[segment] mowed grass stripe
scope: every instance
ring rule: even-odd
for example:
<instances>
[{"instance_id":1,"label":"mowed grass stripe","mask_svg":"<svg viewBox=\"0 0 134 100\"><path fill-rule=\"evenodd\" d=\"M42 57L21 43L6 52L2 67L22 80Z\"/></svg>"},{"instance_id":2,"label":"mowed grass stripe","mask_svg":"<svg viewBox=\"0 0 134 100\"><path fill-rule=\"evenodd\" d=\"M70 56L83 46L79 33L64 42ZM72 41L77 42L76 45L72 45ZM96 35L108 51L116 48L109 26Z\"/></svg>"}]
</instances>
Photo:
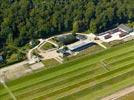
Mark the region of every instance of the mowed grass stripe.
<instances>
[{"instance_id":1,"label":"mowed grass stripe","mask_svg":"<svg viewBox=\"0 0 134 100\"><path fill-rule=\"evenodd\" d=\"M45 83L43 84L37 84L35 88L32 86L33 87L29 88L29 90L27 89L25 90L24 88L23 92L20 91L17 93L21 94L26 95L25 92L26 91L27 91L27 95L29 91L32 95L33 92L31 91L38 92L37 90L38 90L42 91L40 90L45 88L43 87L46 87ZM65 81L65 79L63 81L57 80L58 83L55 84L56 87L56 84L60 84L61 82ZM93 65L91 69L90 67L90 70L95 67ZM49 85L50 87L52 83L48 83ZM82 75L82 71L81 69L81 73ZM76 75L77 77L77 73L75 73ZM92 73L92 72L93 71L89 72ZM62 80L64 78L63 76ZM54 81L53 84L54 86ZM70 73L69 75L71 75ZM14 94L16 94L15 92ZM131 56L132 56L132 55L131 54ZM95 70L96 70L96 69L95 68ZM88 71L88 70L87 69L87 71ZM86 71L86 73L87 73L87 72ZM73 72L73 74L74 74L74 73ZM80 74L80 73L79 72L79 74ZM85 73L84 72L84 74L85 74ZM68 77L68 76L67 75L67 77ZM73 79L72 78L72 80L73 80ZM52 79L52 81L53 81L53 80ZM47 86L47 88L48 88L48 87Z\"/></svg>"},{"instance_id":2,"label":"mowed grass stripe","mask_svg":"<svg viewBox=\"0 0 134 100\"><path fill-rule=\"evenodd\" d=\"M125 80L125 78L128 78L132 75L134 75L134 64L132 65L133 64L126 66L127 68L127 70L124 66L124 70L119 71L118 73L116 72L109 75L100 80L97 79L95 82L91 83L87 83L86 85L82 85L73 90L66 92L66 95L64 94L60 94L60 95L59 94L56 96L52 98L51 99L51 100L54 99L61 97L59 96L61 95L62 96L66 96L64 97L62 98L61 96L62 99L64 100L68 100L68 99L70 100L75 97L76 99L76 97L78 98L84 96L88 94L90 94L98 90L102 89L106 86L109 85L113 85L115 83L119 82L123 80Z\"/></svg>"},{"instance_id":3,"label":"mowed grass stripe","mask_svg":"<svg viewBox=\"0 0 134 100\"><path fill-rule=\"evenodd\" d=\"M89 56L89 55L81 57L81 58L76 59L73 61L67 62L66 65L68 65L69 66L77 63L77 61L83 61L91 57L94 57L102 55L105 53L107 53L118 50L119 49L128 47L133 45L134 43L134 41L131 41L127 42L123 44L118 45L107 50L96 54L97 55L93 55ZM19 83L21 80L26 81L28 80L26 79L30 79L34 77L32 76L37 77L39 76L37 75L43 75L45 71L45 74L58 70L64 68L65 68L67 67L63 65L65 64L62 65L61 65L57 67L51 68L47 70L42 71L36 74L30 75L26 77L21 78L12 82L9 82L8 86L9 85L13 85Z\"/></svg>"},{"instance_id":4,"label":"mowed grass stripe","mask_svg":"<svg viewBox=\"0 0 134 100\"><path fill-rule=\"evenodd\" d=\"M33 79L29 79L30 81L23 82L22 80L21 84L18 84L14 86L14 84L11 88L11 90L12 90L25 87L26 86L30 86L32 82L32 84L34 84L39 82L43 80L43 79L46 80L51 78L62 74L76 69L79 68L84 67L80 65L85 65L92 64L103 58L103 59L105 58L109 58L113 56L113 54L117 55L121 53L131 51L134 47L133 45L131 45L125 48L124 49L123 46L121 50L117 48L116 47L115 51L111 52L111 49L109 53L108 51L110 50L106 50L105 53L108 52L107 54L103 55L104 51L103 53L96 54L93 58L92 56L92 60L90 57L87 61L85 58L83 62L78 61L80 62L79 63L71 66L69 66L63 65L67 67L63 69L61 69L59 70L49 74L45 74L39 77ZM124 47L126 46L125 44ZM120 46L119 48L121 48Z\"/></svg>"},{"instance_id":5,"label":"mowed grass stripe","mask_svg":"<svg viewBox=\"0 0 134 100\"><path fill-rule=\"evenodd\" d=\"M89 73L94 73L96 70L103 69L98 66L94 67L96 66L90 65L92 66L87 66L82 69L77 70L72 72L73 73L68 73L62 76L56 78L50 79L52 80L42 82L35 85L34 86L25 88L21 90L22 89L15 91L12 92L16 95L26 94L24 93L26 92L30 92L35 90L38 89L52 85L56 83L57 85L57 81L59 83L69 79L72 78L76 77L80 75L85 74L91 72Z\"/></svg>"},{"instance_id":6,"label":"mowed grass stripe","mask_svg":"<svg viewBox=\"0 0 134 100\"><path fill-rule=\"evenodd\" d=\"M79 77L78 80L77 78L75 82L73 82L74 84L80 82ZM86 78L86 76L83 78L88 79L89 78L90 79L92 77L88 76ZM41 94L46 95L44 94L49 92L48 91L41 92L43 93ZM67 83L63 85L65 85L65 87L69 84ZM50 94L52 91L49 87ZM58 86L57 89L59 89ZM122 64L123 65L126 63ZM62 86L61 89L63 88ZM82 79L81 81L83 81ZM130 63L130 62L129 61L129 63ZM127 66L127 63L126 64ZM96 78L95 77L95 79L96 79ZM73 80L72 79L72 81L73 81ZM72 82L71 81L71 83L72 83Z\"/></svg>"},{"instance_id":7,"label":"mowed grass stripe","mask_svg":"<svg viewBox=\"0 0 134 100\"><path fill-rule=\"evenodd\" d=\"M120 64L122 65L123 62L130 59L131 60L131 59L134 59L134 55L131 54L127 54L127 57L126 58L124 57L119 59L116 59L116 57L111 59L111 61L108 62L105 62L105 65L102 63L102 61L100 61L101 64L100 65L102 68L107 69L107 71L110 71L112 69L116 67L112 67ZM113 59L113 61L112 60ZM115 59L116 59L116 60Z\"/></svg>"},{"instance_id":8,"label":"mowed grass stripe","mask_svg":"<svg viewBox=\"0 0 134 100\"><path fill-rule=\"evenodd\" d=\"M35 93L40 93L44 91L48 92L47 91L49 92L50 91L52 90L50 89L54 90L52 89L57 87L58 89L58 86L62 86L68 84L68 82L73 81L79 78L80 77L86 77L84 76L88 77L86 76L90 77L88 76L92 77L91 76L93 77L98 74L104 73L104 71L103 73L104 69L100 68L97 69L90 72L87 72L78 76L70 78L60 82L55 83L51 85L49 85L45 87L43 86L38 88L38 89L28 92L30 91L26 92L24 92L26 93L18 97L20 98L25 97L26 94L29 98L30 94L31 96L30 98L34 96L31 95L37 94ZM94 72L95 75L93 75Z\"/></svg>"},{"instance_id":9,"label":"mowed grass stripe","mask_svg":"<svg viewBox=\"0 0 134 100\"><path fill-rule=\"evenodd\" d=\"M42 89L45 89L45 90L51 88L51 86L54 86L54 87L60 85L60 83L63 83L63 84L66 83L67 80L65 79L63 81L59 81L57 80L58 83L55 84L54 82L53 84L52 83L50 84L48 83L49 85L48 85L49 87L45 86L45 83L44 84L40 84L38 85L34 88L34 87L30 87L29 90L26 89L27 91L25 91L23 90L23 92L22 91L18 91L18 94L24 94L21 97L24 95L25 96L26 95L25 92L27 93L27 95L29 95L32 94L33 95L36 92L42 91ZM93 77L93 76L96 76L97 73L95 73L93 75L90 75L92 73L92 71L91 72L87 70L89 72L91 73L89 75L90 75L89 77ZM79 78L81 75L77 76L76 79ZM94 73L94 70L96 70L96 72L97 72L97 69L95 69L93 70ZM79 74L81 73L81 74L83 74L82 72L79 72ZM129 59L126 59L127 60L131 59L130 57ZM91 68L94 68L95 66L94 67L93 66ZM28 94L28 92L30 92L30 94ZM85 73L84 74L87 74L87 72ZM121 62L124 62L125 60ZM105 71L102 71L104 73ZM98 74L101 74L101 73L98 73ZM70 76L71 74L69 74ZM73 77L71 78L73 80L72 78L73 78ZM16 94L15 92L14 94ZM98 65L100 65L98 64ZM118 61L119 62L119 61ZM90 69L91 70L91 69ZM82 71L82 70L81 70ZM63 77L64 78L64 77ZM75 77L74 77L75 78ZM71 80L70 81L71 81ZM65 81L65 82L64 81ZM64 82L64 83L63 83ZM52 85L51 85L52 84ZM33 92L34 91L34 92Z\"/></svg>"},{"instance_id":10,"label":"mowed grass stripe","mask_svg":"<svg viewBox=\"0 0 134 100\"><path fill-rule=\"evenodd\" d=\"M89 100L89 98L93 97L93 100L100 100L102 97L107 96L116 92L120 90L131 86L134 85L134 81L131 80L134 80L134 75L133 75L128 78L120 81L111 85L97 91L93 93L92 92L90 96L89 94L85 96L80 98L82 100Z\"/></svg>"},{"instance_id":11,"label":"mowed grass stripe","mask_svg":"<svg viewBox=\"0 0 134 100\"><path fill-rule=\"evenodd\" d=\"M18 93L19 93L19 92L18 91Z\"/></svg>"},{"instance_id":12,"label":"mowed grass stripe","mask_svg":"<svg viewBox=\"0 0 134 100\"><path fill-rule=\"evenodd\" d=\"M131 56L124 59L118 60L111 63L109 63L109 67L108 65L109 69L113 69L115 67L111 67L114 66L118 65L119 66L125 63L126 61L132 63L134 62L134 55Z\"/></svg>"},{"instance_id":13,"label":"mowed grass stripe","mask_svg":"<svg viewBox=\"0 0 134 100\"><path fill-rule=\"evenodd\" d=\"M78 61L77 60L71 63L69 62L69 63L66 63L69 64L70 66L66 66L66 64L61 65L62 67L64 66L64 68L63 69L62 68L58 70L58 69L57 69L58 67L57 68L53 68L51 72L51 69L46 70L47 73L44 73L43 75L48 75L49 76L50 75L51 78L51 75L50 74L54 74L57 73L57 71L59 72L59 71L63 71L71 68L70 67L72 67L73 66L74 69L74 66L78 66L83 64L86 64L87 62L89 62L89 65L91 63L92 64L98 61L97 60L106 59L107 58L113 57L114 55L118 55L122 53L128 52L134 49L134 45L131 45L132 43L134 43L133 41L132 43L130 42L130 43L122 45L125 47L119 46L119 48L116 47L115 48L112 48L105 51L105 52L102 52L92 56L86 57L82 59L79 59ZM37 75L37 78L39 80L45 77L44 77L41 76L41 77L38 77L38 75ZM26 84L27 83L27 84L30 83L30 82L27 81L24 81L24 84ZM34 79L29 79L34 82ZM38 73L37 74L42 74L42 72ZM57 71L55 71L53 69L57 69ZM9 87L12 82L11 83L9 83ZM13 83L16 82L15 80ZM73 66L73 64L75 64L75 65ZM51 73L49 73L49 70ZM52 71L54 71L53 73ZM22 81L23 84L23 81ZM127 45L129 45L127 46ZM111 52L111 51L113 51ZM104 53L106 53L104 54ZM104 57L102 58L102 57ZM87 60L85 61L85 60ZM72 63L74 63L72 64ZM79 64L77 65L77 64ZM66 68L66 67L68 67ZM54 72L56 72L54 73ZM76 63L76 64L75 63ZM79 68L79 67L78 68ZM44 71L45 72L45 71ZM36 75L36 74L35 74ZM23 78L22 78L23 79ZM36 79L36 78L35 78ZM20 79L19 79L20 80ZM28 83L27 83L28 82ZM16 86L17 86L17 85Z\"/></svg>"},{"instance_id":14,"label":"mowed grass stripe","mask_svg":"<svg viewBox=\"0 0 134 100\"><path fill-rule=\"evenodd\" d=\"M134 72L134 71L129 71L131 72L128 72L124 74L119 75L118 77L114 77L113 79L107 81L102 84L96 85L96 86L91 88L91 90L88 88L83 91L80 92L76 94L72 95L72 97L77 97L78 98L86 95L90 93L90 92L89 91L89 90L92 91L91 93L94 93L98 90L103 89L108 86L113 86L114 84L118 84L117 83L127 79L132 76L133 78ZM133 82L131 83L130 81L131 85ZM99 88L96 88L97 87ZM119 89L119 88L118 87L118 89ZM94 91L94 89L95 89L95 90ZM106 91L105 90L105 92L106 92ZM91 96L91 95L90 94L90 96ZM64 100L65 100L65 99L64 98Z\"/></svg>"},{"instance_id":15,"label":"mowed grass stripe","mask_svg":"<svg viewBox=\"0 0 134 100\"><path fill-rule=\"evenodd\" d=\"M16 81L13 82L11 82L11 86L12 86L14 82L16 82L17 85L17 82ZM36 74L34 74L38 76L37 77L39 76ZM27 79L25 78L24 77L25 80L24 81ZM27 80L29 78L28 76ZM21 80L24 78L20 79ZM97 56L98 56L98 55L97 54ZM43 74L42 73L42 75L43 75ZM34 76L34 75L33 74L33 76ZM31 77L31 76L30 75L30 77ZM18 80L17 79L17 81L18 81ZM21 81L20 80L20 82L21 82ZM10 84L9 83L9 85L10 85Z\"/></svg>"},{"instance_id":16,"label":"mowed grass stripe","mask_svg":"<svg viewBox=\"0 0 134 100\"><path fill-rule=\"evenodd\" d=\"M37 83L37 84L33 84L32 87L33 89L34 87L34 86L38 88L38 84L42 84L43 84L43 86L52 84L53 83L61 81L65 79L67 79L71 77L79 75L83 72L83 73L89 71L91 71L95 69L100 68L99 66L96 66L96 63L91 65L85 66L82 68L72 71L69 72L58 76L51 79L42 81ZM26 91L29 87L30 89L28 90L31 90L31 87L28 86L28 87L21 88L14 91L13 90L14 93L20 91L22 91L26 89ZM4 93L2 94L1 92L0 96L6 94L8 93Z\"/></svg>"},{"instance_id":17,"label":"mowed grass stripe","mask_svg":"<svg viewBox=\"0 0 134 100\"><path fill-rule=\"evenodd\" d=\"M79 78L82 78L84 81L84 79L88 79L101 74L105 73L105 71L104 70L100 70L99 72L97 69L95 73L92 73L94 75L90 75L92 74L90 73L87 73L81 76L82 75L80 75L75 78L74 76L74 79L72 79L66 80L62 82L59 82L56 84L51 85L53 86L52 88L50 84L50 86L46 88L45 86L45 88L41 87L38 88L39 91L33 91L38 93L40 92L45 91L47 92L45 93L48 93L47 88L51 93L53 89L57 87L58 90L58 86L62 86L61 85L65 86L69 85L69 83L70 81L74 83L76 83L80 82ZM122 60L120 60L114 63L117 63L112 65L115 65L113 66L114 68L112 69L116 69L123 65L128 65L126 64L131 63L132 59L133 58L126 58L121 61ZM32 97L34 93L31 91ZM122 62L124 63L119 63ZM134 56L133 57L134 59ZM74 81L76 82L73 82Z\"/></svg>"},{"instance_id":18,"label":"mowed grass stripe","mask_svg":"<svg viewBox=\"0 0 134 100\"><path fill-rule=\"evenodd\" d=\"M54 93L59 96L55 96L58 97L62 96L66 94L66 95L73 92L74 92L75 94L76 90L81 90L81 88L87 88L88 86L88 84L84 85L81 86L80 84L78 88L78 86L70 90L68 87L69 90L65 92L66 91L59 92L58 90L56 94L56 92ZM55 95L54 94L50 94L46 96L42 96L41 98L36 98L39 99L44 98L44 99L49 97L52 98L50 97ZM94 83L95 82L91 83L94 84ZM74 87L74 86L73 85L73 87ZM91 87L92 87L92 86L91 85ZM67 89L67 88L66 87L66 89Z\"/></svg>"},{"instance_id":19,"label":"mowed grass stripe","mask_svg":"<svg viewBox=\"0 0 134 100\"><path fill-rule=\"evenodd\" d=\"M54 84L55 82L54 80L51 80L50 82L49 81L46 81L45 83L42 82L42 86L41 86L41 83L36 84L35 88L33 85L32 87L29 87L29 89L27 87L26 90L24 89L19 91L19 92L17 91L14 92L15 95L25 94L25 91L29 92L28 91L34 91L35 89L39 89L44 87L46 87L46 83L47 83L47 85L51 85L51 84ZM84 69L85 67L81 69L80 71L82 73L82 71L86 71L87 72L89 68L88 68L89 66L87 67L86 65L86 69ZM68 75L70 75L71 77L74 77L73 75L77 76L77 74L80 74L80 73L73 73L72 75L70 72ZM92 67L90 66L91 67L90 70L93 69L96 67L95 64L92 65ZM65 80L65 77L70 77L66 75L65 76L63 75L62 80ZM60 79L53 78L57 80L57 82L63 82ZM19 94L16 94L15 92L19 93ZM129 53L126 53L130 55ZM74 72L77 72L77 71L74 71ZM84 70L82 70L82 69L84 69ZM115 59L115 58L112 58ZM53 82L53 83L50 83ZM39 88L39 87L41 87ZM128 56L128 55L127 55ZM131 56L132 56L132 55ZM93 65L94 65L94 66ZM98 66L99 67L99 66ZM79 71L79 70L78 70ZM31 93L32 93L32 92Z\"/></svg>"},{"instance_id":20,"label":"mowed grass stripe","mask_svg":"<svg viewBox=\"0 0 134 100\"><path fill-rule=\"evenodd\" d=\"M103 60L108 63L111 62L116 61L116 60L126 58L132 55L134 55L134 48L133 50L125 53L114 56L108 59ZM115 58L116 58L117 59L115 59Z\"/></svg>"}]
</instances>

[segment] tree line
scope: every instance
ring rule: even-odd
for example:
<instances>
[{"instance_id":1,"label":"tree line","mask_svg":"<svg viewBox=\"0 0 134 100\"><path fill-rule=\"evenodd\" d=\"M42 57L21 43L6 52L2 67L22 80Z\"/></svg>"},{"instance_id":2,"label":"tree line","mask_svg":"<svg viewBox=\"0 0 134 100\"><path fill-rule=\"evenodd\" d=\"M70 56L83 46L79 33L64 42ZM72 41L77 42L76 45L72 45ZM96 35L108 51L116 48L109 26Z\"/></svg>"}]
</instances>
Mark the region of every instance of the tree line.
<instances>
[{"instance_id":1,"label":"tree line","mask_svg":"<svg viewBox=\"0 0 134 100\"><path fill-rule=\"evenodd\" d=\"M91 32L96 33L107 30L108 29L116 26L121 23L125 23L132 22L134 21L134 1L132 0L1 0L0 3L0 47L7 44L13 44L19 47L25 45L29 40L39 38L46 38L50 36L64 32L73 30L73 32L82 32L88 30Z\"/></svg>"}]
</instances>

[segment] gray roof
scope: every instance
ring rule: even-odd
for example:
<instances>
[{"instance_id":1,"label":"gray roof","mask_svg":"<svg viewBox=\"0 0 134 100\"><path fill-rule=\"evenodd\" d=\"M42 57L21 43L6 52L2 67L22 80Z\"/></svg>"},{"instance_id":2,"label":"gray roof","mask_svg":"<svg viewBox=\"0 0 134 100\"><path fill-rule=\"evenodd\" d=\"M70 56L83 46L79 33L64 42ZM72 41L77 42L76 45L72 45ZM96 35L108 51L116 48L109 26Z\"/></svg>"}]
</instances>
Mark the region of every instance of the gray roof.
<instances>
[{"instance_id":1,"label":"gray roof","mask_svg":"<svg viewBox=\"0 0 134 100\"><path fill-rule=\"evenodd\" d=\"M132 29L127 26L123 24L121 24L117 27L119 28L124 30L124 31L128 32L128 33L132 31Z\"/></svg>"},{"instance_id":2,"label":"gray roof","mask_svg":"<svg viewBox=\"0 0 134 100\"><path fill-rule=\"evenodd\" d=\"M89 44L94 42L89 41L87 42L82 42L79 44L75 45L71 47L68 48L72 51L84 46Z\"/></svg>"}]
</instances>

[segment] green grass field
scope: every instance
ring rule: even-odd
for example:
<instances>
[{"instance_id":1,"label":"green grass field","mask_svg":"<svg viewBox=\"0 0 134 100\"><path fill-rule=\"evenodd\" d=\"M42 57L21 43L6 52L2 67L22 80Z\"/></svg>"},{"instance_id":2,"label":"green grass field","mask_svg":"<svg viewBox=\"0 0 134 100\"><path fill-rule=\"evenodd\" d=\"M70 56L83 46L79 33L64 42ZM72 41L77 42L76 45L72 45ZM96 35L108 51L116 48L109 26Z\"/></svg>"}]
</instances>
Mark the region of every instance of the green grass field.
<instances>
[{"instance_id":1,"label":"green grass field","mask_svg":"<svg viewBox=\"0 0 134 100\"><path fill-rule=\"evenodd\" d=\"M52 44L48 42L44 44L41 48L41 49L46 50L52 49L56 47Z\"/></svg>"},{"instance_id":2,"label":"green grass field","mask_svg":"<svg viewBox=\"0 0 134 100\"><path fill-rule=\"evenodd\" d=\"M94 55L86 56L76 59L73 60L58 66L27 76L21 78L7 83L7 84L10 89L14 94L18 100L42 100L46 99L53 100L57 99L66 100L74 100L78 99L83 100L96 100L115 92L121 89L129 86L134 85L134 73L134 41L129 41L129 42L118 45L101 52L98 53ZM10 96L1 84L0 87L0 100L8 100L12 98Z\"/></svg>"}]
</instances>

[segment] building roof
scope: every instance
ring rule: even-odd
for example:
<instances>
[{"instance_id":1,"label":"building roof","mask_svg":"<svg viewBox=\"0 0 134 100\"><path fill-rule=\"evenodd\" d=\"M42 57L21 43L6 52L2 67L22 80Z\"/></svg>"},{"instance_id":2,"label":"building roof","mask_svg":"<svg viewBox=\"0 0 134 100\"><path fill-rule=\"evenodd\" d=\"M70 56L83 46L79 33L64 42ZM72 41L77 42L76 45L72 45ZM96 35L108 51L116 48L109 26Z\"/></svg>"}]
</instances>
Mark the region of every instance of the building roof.
<instances>
[{"instance_id":1,"label":"building roof","mask_svg":"<svg viewBox=\"0 0 134 100\"><path fill-rule=\"evenodd\" d=\"M121 24L117 27L127 32L128 33L132 31L132 29L127 26L123 24Z\"/></svg>"},{"instance_id":2,"label":"building roof","mask_svg":"<svg viewBox=\"0 0 134 100\"><path fill-rule=\"evenodd\" d=\"M105 35L104 38L107 39L111 38L112 37L109 33L108 35Z\"/></svg>"},{"instance_id":3,"label":"building roof","mask_svg":"<svg viewBox=\"0 0 134 100\"><path fill-rule=\"evenodd\" d=\"M66 51L63 47L63 49L60 49L56 52L64 53L62 54L66 53Z\"/></svg>"},{"instance_id":4,"label":"building roof","mask_svg":"<svg viewBox=\"0 0 134 100\"><path fill-rule=\"evenodd\" d=\"M89 41L80 41L76 43L69 45L68 44L68 48L72 51L82 47L91 43L92 43L94 42L87 40Z\"/></svg>"},{"instance_id":5,"label":"building roof","mask_svg":"<svg viewBox=\"0 0 134 100\"><path fill-rule=\"evenodd\" d=\"M123 33L119 34L119 37L123 37L127 35L127 33L125 32L121 32Z\"/></svg>"}]
</instances>

